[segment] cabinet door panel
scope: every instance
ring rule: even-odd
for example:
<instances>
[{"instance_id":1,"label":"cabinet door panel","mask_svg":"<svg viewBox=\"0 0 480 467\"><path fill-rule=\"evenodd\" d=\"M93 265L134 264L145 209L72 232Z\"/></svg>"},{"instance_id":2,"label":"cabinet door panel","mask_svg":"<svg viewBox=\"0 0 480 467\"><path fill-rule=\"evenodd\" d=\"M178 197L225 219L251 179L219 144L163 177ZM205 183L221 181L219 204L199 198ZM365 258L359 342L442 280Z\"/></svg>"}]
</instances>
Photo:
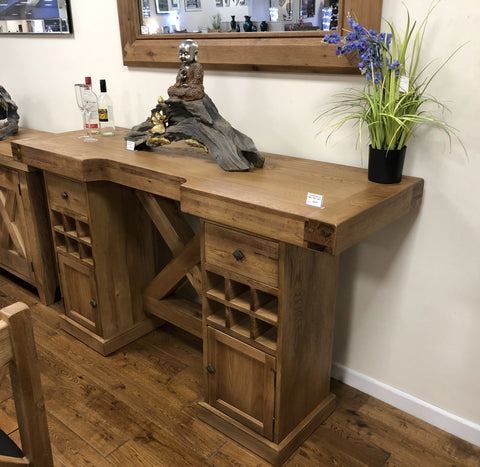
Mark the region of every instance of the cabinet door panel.
<instances>
[{"instance_id":1,"label":"cabinet door panel","mask_svg":"<svg viewBox=\"0 0 480 467\"><path fill-rule=\"evenodd\" d=\"M65 312L67 316L81 324L85 327L100 334L97 305L97 295L94 271L89 267L81 263L62 254L58 254L59 265L62 294L64 298Z\"/></svg>"},{"instance_id":2,"label":"cabinet door panel","mask_svg":"<svg viewBox=\"0 0 480 467\"><path fill-rule=\"evenodd\" d=\"M17 172L1 166L0 171L0 266L27 280L32 280L33 274L29 263L28 250L28 246L26 242L24 213L22 199L19 193L19 178Z\"/></svg>"},{"instance_id":3,"label":"cabinet door panel","mask_svg":"<svg viewBox=\"0 0 480 467\"><path fill-rule=\"evenodd\" d=\"M219 331L208 327L208 396L210 404L241 423L271 440L273 439L273 422L275 391L275 358Z\"/></svg>"}]
</instances>

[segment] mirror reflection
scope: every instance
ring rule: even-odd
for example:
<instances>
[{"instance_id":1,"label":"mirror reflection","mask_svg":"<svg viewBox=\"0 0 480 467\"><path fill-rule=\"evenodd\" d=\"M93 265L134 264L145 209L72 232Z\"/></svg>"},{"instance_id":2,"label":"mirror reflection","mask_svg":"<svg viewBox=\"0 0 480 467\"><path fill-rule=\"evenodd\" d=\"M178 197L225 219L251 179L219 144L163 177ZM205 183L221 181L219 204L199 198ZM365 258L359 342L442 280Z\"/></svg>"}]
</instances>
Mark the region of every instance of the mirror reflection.
<instances>
[{"instance_id":1,"label":"mirror reflection","mask_svg":"<svg viewBox=\"0 0 480 467\"><path fill-rule=\"evenodd\" d=\"M71 34L71 29L68 4L67 0L0 0L0 33L42 33Z\"/></svg>"},{"instance_id":2,"label":"mirror reflection","mask_svg":"<svg viewBox=\"0 0 480 467\"><path fill-rule=\"evenodd\" d=\"M141 33L146 35L151 34L170 34L179 32L190 33L237 32L261 32L268 31L272 32L318 30L336 30L338 25L338 0L138 0L140 4L142 19Z\"/></svg>"}]
</instances>

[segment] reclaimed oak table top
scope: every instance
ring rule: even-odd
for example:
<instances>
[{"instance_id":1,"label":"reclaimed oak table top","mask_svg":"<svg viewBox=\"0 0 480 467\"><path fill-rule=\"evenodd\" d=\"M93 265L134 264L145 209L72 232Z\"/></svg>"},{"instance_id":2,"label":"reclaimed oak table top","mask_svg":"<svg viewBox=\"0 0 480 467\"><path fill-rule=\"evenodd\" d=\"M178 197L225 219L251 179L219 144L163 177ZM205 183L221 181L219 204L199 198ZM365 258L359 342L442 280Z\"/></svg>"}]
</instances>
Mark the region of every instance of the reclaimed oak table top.
<instances>
[{"instance_id":1,"label":"reclaimed oak table top","mask_svg":"<svg viewBox=\"0 0 480 467\"><path fill-rule=\"evenodd\" d=\"M16 140L35 137L48 136L49 133L31 129L20 127L17 133L0 141L0 164L4 166L25 171L28 171L28 166L13 159L12 148L11 143Z\"/></svg>"},{"instance_id":2,"label":"reclaimed oak table top","mask_svg":"<svg viewBox=\"0 0 480 467\"><path fill-rule=\"evenodd\" d=\"M210 220L296 245L319 249L331 254L338 254L418 206L423 195L423 179L405 176L399 184L382 185L368 181L366 169L267 153L264 168L243 172L226 172L219 168L212 156L201 149L191 147L180 141L151 151L127 150L124 138L127 129L119 129L114 137L99 137L96 143L86 143L78 138L81 132L41 135L12 142L14 160L28 165L84 182L109 181L179 201L182 211ZM307 193L323 195L323 208L306 205Z\"/></svg>"}]
</instances>

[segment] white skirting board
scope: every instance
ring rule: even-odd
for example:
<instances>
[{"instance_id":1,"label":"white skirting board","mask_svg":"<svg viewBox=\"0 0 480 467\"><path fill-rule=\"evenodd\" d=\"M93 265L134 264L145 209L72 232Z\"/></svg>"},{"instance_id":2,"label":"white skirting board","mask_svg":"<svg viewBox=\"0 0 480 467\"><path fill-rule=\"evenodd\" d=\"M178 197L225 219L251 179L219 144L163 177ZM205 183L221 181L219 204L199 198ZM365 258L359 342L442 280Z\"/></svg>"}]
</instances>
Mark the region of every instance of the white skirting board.
<instances>
[{"instance_id":1,"label":"white skirting board","mask_svg":"<svg viewBox=\"0 0 480 467\"><path fill-rule=\"evenodd\" d=\"M367 394L376 398L443 430L480 447L480 425L459 417L413 396L403 392L365 375L348 368L340 364L332 362L332 378L336 379Z\"/></svg>"}]
</instances>

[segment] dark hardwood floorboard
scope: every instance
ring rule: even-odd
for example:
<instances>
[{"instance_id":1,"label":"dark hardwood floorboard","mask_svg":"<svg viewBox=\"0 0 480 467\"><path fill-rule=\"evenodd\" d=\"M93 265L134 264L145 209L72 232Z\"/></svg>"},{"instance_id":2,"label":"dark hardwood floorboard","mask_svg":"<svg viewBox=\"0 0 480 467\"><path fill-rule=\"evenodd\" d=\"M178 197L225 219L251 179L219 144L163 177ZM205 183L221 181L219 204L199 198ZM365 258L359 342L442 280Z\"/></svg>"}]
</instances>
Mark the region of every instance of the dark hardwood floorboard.
<instances>
[{"instance_id":1,"label":"dark hardwood floorboard","mask_svg":"<svg viewBox=\"0 0 480 467\"><path fill-rule=\"evenodd\" d=\"M5 273L0 276L0 308L21 299L31 307L55 463L55 467L102 466L169 466L259 467L271 465L199 420L195 414L196 403L204 398L204 381L202 371L202 345L200 340L179 329L167 324L108 357L103 357L78 341L59 328L58 314L62 312L61 302L47 308L39 302L34 290ZM290 467L333 466L398 466L441 467L445 466L480 467L480 448L472 445L342 383L332 380L332 389L337 395L337 409L284 464ZM8 376L0 387L0 428L9 433L18 441L18 432Z\"/></svg>"}]
</instances>

